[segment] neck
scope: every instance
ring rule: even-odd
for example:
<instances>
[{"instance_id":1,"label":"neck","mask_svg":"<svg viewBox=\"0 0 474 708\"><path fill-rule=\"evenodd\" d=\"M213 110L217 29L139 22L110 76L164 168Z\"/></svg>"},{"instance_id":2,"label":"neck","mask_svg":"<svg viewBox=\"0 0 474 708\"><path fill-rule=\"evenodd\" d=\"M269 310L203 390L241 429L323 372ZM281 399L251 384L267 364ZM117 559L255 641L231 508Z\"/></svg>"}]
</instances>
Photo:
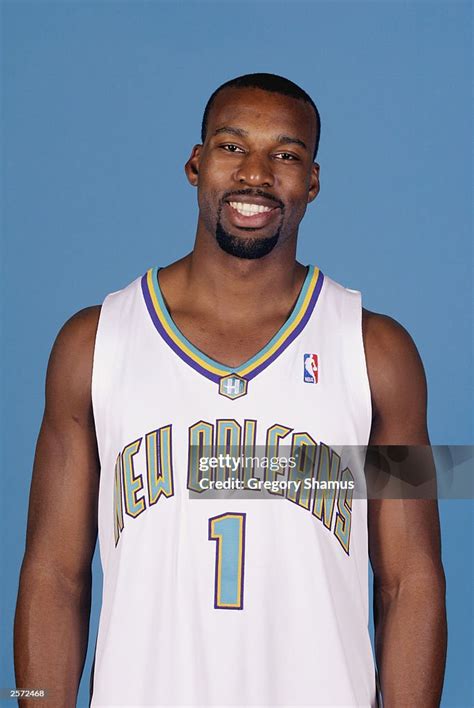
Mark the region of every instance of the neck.
<instances>
[{"instance_id":1,"label":"neck","mask_svg":"<svg viewBox=\"0 0 474 708\"><path fill-rule=\"evenodd\" d=\"M204 308L213 310L217 318L236 317L244 318L251 312L255 318L255 311L266 314L272 311L286 310L292 304L302 285L306 272L305 267L295 260L296 244L296 237L275 247L270 253L260 259L244 259L229 255L220 248L214 239L200 238L198 233L193 251L182 261L184 285L187 293L186 298L197 303Z\"/></svg>"}]
</instances>

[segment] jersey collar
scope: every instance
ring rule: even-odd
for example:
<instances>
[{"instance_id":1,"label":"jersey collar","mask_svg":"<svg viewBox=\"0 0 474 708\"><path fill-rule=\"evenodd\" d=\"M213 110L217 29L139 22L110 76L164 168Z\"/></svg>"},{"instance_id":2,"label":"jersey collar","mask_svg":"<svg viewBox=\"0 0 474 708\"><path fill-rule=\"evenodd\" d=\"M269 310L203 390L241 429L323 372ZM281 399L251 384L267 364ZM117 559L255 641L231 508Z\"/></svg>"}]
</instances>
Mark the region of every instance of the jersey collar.
<instances>
[{"instance_id":1,"label":"jersey collar","mask_svg":"<svg viewBox=\"0 0 474 708\"><path fill-rule=\"evenodd\" d=\"M209 379L218 383L222 377L233 373L249 381L270 365L295 339L305 327L317 302L323 284L324 276L317 266L309 265L305 279L296 303L288 319L266 345L256 355L237 367L229 367L210 358L191 343L176 326L167 310L158 280L159 267L152 267L143 276L141 282L143 295L150 316L156 328L163 339L179 357L197 371Z\"/></svg>"}]
</instances>

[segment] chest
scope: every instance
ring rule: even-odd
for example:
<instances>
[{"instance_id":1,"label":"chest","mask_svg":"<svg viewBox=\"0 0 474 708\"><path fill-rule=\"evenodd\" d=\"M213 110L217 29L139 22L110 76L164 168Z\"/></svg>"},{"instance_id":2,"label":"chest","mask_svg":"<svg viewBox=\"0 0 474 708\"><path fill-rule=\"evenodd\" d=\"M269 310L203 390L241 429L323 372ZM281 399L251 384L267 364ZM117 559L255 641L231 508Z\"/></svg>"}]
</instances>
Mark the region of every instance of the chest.
<instances>
[{"instance_id":1,"label":"chest","mask_svg":"<svg viewBox=\"0 0 474 708\"><path fill-rule=\"evenodd\" d=\"M205 318L199 318L183 313L173 312L173 320L185 338L208 357L227 366L236 367L250 359L263 349L281 328L285 321L285 315L262 319L254 318L250 321L241 320L225 321L213 319L212 315Z\"/></svg>"}]
</instances>

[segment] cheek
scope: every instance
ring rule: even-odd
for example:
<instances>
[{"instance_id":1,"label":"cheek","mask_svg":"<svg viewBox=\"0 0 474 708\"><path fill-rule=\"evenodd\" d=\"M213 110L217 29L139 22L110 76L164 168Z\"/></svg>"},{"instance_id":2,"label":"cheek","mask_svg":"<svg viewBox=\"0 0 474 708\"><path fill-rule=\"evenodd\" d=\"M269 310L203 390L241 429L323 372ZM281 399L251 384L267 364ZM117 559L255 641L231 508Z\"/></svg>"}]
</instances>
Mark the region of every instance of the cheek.
<instances>
[{"instance_id":1,"label":"cheek","mask_svg":"<svg viewBox=\"0 0 474 708\"><path fill-rule=\"evenodd\" d=\"M216 210L216 209L213 210L211 201L209 197L209 192L202 190L198 190L198 205L200 213L207 221Z\"/></svg>"},{"instance_id":2,"label":"cheek","mask_svg":"<svg viewBox=\"0 0 474 708\"><path fill-rule=\"evenodd\" d=\"M197 196L199 211L201 217L209 228L214 229L217 222L219 209L219 197L216 191L205 181L199 180Z\"/></svg>"},{"instance_id":3,"label":"cheek","mask_svg":"<svg viewBox=\"0 0 474 708\"><path fill-rule=\"evenodd\" d=\"M200 164L198 179L198 190L199 196L205 203L209 203L213 202L218 204L219 200L219 195L222 195L226 181L221 167L219 167L216 160L212 160L208 158Z\"/></svg>"},{"instance_id":4,"label":"cheek","mask_svg":"<svg viewBox=\"0 0 474 708\"><path fill-rule=\"evenodd\" d=\"M222 185L231 173L232 165L230 164L234 161L228 159L228 156L212 152L206 155L201 161L200 168L200 173L206 175L206 182L210 185Z\"/></svg>"},{"instance_id":5,"label":"cheek","mask_svg":"<svg viewBox=\"0 0 474 708\"><path fill-rule=\"evenodd\" d=\"M302 218L306 210L309 190L309 184L302 189L301 183L298 183L294 189L288 191L286 198L286 209L288 216L292 220Z\"/></svg>"}]
</instances>

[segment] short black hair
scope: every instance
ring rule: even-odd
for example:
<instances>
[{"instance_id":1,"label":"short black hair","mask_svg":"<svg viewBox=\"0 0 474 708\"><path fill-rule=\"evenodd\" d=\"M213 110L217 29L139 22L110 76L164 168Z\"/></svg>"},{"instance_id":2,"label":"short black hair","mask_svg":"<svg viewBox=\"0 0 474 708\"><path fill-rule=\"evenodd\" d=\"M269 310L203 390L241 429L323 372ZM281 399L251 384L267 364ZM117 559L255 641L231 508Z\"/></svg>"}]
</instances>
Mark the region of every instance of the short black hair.
<instances>
[{"instance_id":1,"label":"short black hair","mask_svg":"<svg viewBox=\"0 0 474 708\"><path fill-rule=\"evenodd\" d=\"M217 95L225 88L258 88L267 91L277 93L303 101L310 104L315 112L316 124L316 138L313 159L314 160L318 151L321 128L321 121L319 112L317 106L308 94L296 84L288 79L281 76L270 73L252 73L240 76L230 80L219 86L211 95L206 105L203 116L201 130L201 140L203 144L206 137L209 112Z\"/></svg>"}]
</instances>

